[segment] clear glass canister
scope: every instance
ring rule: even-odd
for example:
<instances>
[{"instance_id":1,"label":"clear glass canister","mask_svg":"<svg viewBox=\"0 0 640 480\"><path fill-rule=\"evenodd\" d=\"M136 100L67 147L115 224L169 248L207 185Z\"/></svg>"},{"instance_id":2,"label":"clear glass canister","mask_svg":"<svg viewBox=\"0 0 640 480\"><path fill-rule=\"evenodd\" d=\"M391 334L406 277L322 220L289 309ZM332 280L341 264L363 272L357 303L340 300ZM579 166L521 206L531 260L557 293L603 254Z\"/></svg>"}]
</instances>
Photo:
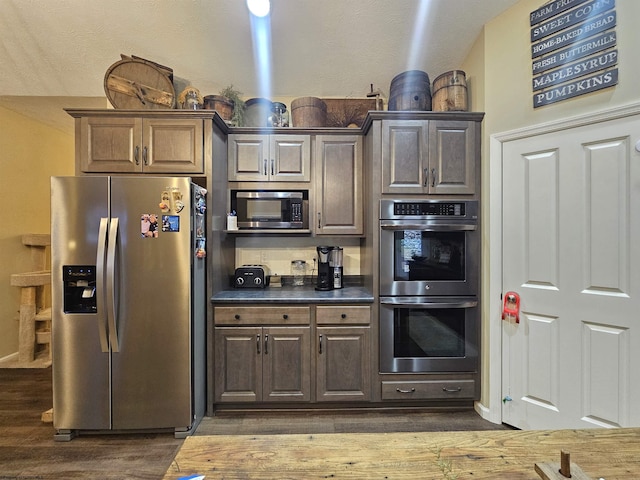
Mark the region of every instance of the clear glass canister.
<instances>
[{"instance_id":1,"label":"clear glass canister","mask_svg":"<svg viewBox=\"0 0 640 480\"><path fill-rule=\"evenodd\" d=\"M304 279L306 272L307 266L305 260L293 260L291 263L291 274L293 277L293 286L300 286L304 285Z\"/></svg>"},{"instance_id":2,"label":"clear glass canister","mask_svg":"<svg viewBox=\"0 0 640 480\"><path fill-rule=\"evenodd\" d=\"M289 127L289 114L285 104L280 102L273 102L272 107L272 114L269 118L271 126L278 127Z\"/></svg>"}]
</instances>

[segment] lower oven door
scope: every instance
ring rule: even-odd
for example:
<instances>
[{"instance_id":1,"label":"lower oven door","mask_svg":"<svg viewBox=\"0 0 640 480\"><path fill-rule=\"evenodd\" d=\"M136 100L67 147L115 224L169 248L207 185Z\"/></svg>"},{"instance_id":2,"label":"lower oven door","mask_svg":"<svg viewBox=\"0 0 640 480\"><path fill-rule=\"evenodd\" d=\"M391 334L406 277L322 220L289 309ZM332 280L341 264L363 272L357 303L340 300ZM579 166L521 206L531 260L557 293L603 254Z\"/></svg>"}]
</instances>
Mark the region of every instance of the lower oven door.
<instances>
[{"instance_id":1,"label":"lower oven door","mask_svg":"<svg viewBox=\"0 0 640 480\"><path fill-rule=\"evenodd\" d=\"M380 372L385 373L427 373L450 372L478 372L479 322L478 302L476 297L380 297Z\"/></svg>"}]
</instances>

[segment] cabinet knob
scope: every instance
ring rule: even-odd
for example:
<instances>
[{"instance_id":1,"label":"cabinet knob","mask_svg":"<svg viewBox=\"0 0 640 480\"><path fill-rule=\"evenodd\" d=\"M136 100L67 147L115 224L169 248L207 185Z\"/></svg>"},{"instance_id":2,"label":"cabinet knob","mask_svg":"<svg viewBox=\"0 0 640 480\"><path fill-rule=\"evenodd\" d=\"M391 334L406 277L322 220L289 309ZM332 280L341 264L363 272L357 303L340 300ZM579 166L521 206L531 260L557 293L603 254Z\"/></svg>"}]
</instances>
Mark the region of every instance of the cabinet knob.
<instances>
[{"instance_id":1,"label":"cabinet knob","mask_svg":"<svg viewBox=\"0 0 640 480\"><path fill-rule=\"evenodd\" d=\"M342 319L344 319L348 316L344 313L342 313L341 316Z\"/></svg>"},{"instance_id":2,"label":"cabinet knob","mask_svg":"<svg viewBox=\"0 0 640 480\"><path fill-rule=\"evenodd\" d=\"M287 320L289 318L287 314L283 314L283 319Z\"/></svg>"},{"instance_id":3,"label":"cabinet knob","mask_svg":"<svg viewBox=\"0 0 640 480\"><path fill-rule=\"evenodd\" d=\"M240 315L239 314L235 314L234 317L237 321L238 320L240 319Z\"/></svg>"}]
</instances>

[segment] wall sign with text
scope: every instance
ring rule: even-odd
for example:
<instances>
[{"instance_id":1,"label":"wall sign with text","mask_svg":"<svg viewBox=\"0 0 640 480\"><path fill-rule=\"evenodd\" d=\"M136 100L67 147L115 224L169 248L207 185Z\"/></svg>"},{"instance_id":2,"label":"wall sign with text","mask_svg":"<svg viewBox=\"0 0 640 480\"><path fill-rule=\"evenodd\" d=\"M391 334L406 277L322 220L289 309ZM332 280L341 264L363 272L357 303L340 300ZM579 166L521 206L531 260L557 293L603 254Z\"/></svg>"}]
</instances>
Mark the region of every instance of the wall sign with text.
<instances>
[{"instance_id":1,"label":"wall sign with text","mask_svg":"<svg viewBox=\"0 0 640 480\"><path fill-rule=\"evenodd\" d=\"M615 0L552 0L530 14L533 104L534 108L558 102L613 86L618 83L618 56L616 31L617 17L615 9Z\"/></svg>"}]
</instances>

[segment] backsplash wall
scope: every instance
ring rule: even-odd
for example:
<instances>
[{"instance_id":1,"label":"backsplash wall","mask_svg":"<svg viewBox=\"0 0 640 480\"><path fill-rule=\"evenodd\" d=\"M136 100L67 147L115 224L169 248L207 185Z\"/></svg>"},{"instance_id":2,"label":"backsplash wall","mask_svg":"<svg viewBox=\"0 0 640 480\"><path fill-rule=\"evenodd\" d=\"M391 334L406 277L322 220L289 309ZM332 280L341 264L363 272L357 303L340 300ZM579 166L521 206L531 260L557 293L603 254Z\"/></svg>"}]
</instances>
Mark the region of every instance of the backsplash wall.
<instances>
[{"instance_id":1,"label":"backsplash wall","mask_svg":"<svg viewBox=\"0 0 640 480\"><path fill-rule=\"evenodd\" d=\"M355 276L360 275L360 238L339 238L341 239L295 238L275 236L271 237L260 236L262 237L240 237L236 238L235 261L235 267L250 264L260 264L268 266L272 275L291 276L291 260L305 260L308 266L307 275L317 275L317 268L312 272L315 266L314 261L317 257L316 246L321 245L339 246L343 248L343 275L348 276Z\"/></svg>"}]
</instances>

